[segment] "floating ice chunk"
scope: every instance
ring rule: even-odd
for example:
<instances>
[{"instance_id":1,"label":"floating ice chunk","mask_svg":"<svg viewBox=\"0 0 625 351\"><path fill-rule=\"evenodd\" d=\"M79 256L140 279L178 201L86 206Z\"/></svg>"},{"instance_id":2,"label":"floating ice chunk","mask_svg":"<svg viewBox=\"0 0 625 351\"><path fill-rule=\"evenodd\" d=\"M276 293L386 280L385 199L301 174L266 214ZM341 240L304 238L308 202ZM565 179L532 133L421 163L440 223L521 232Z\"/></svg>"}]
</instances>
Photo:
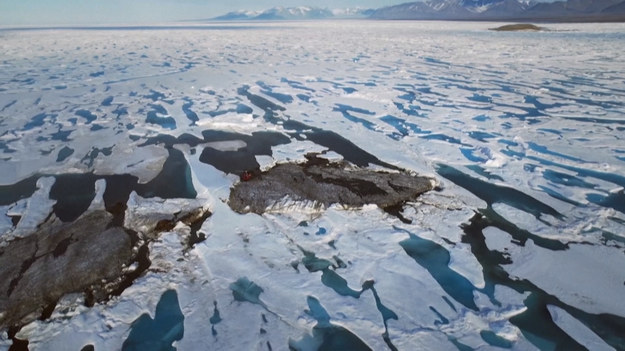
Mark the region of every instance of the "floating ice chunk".
<instances>
[{"instance_id":1,"label":"floating ice chunk","mask_svg":"<svg viewBox=\"0 0 625 351\"><path fill-rule=\"evenodd\" d=\"M250 113L236 113L228 112L212 118L201 118L197 123L198 126L202 128L206 128L222 130L232 130L243 133L247 133L261 129L266 131L266 128L255 121L254 115Z\"/></svg>"},{"instance_id":2,"label":"floating ice chunk","mask_svg":"<svg viewBox=\"0 0 625 351\"><path fill-rule=\"evenodd\" d=\"M3 185L13 184L31 175L35 174L48 166L49 163L47 159L37 154L32 155L24 155L17 159L13 159L6 161L2 161L2 170L0 173L0 184Z\"/></svg>"},{"instance_id":3,"label":"floating ice chunk","mask_svg":"<svg viewBox=\"0 0 625 351\"><path fill-rule=\"evenodd\" d=\"M324 152L320 157L328 160L331 162L337 162L343 160L343 156L333 151L327 151L329 152Z\"/></svg>"},{"instance_id":4,"label":"floating ice chunk","mask_svg":"<svg viewBox=\"0 0 625 351\"><path fill-rule=\"evenodd\" d=\"M449 250L450 257L449 268L463 276L473 284L476 288L480 289L485 286L485 281L482 272L482 266L471 253L471 248L466 245L457 244L454 248Z\"/></svg>"},{"instance_id":5,"label":"floating ice chunk","mask_svg":"<svg viewBox=\"0 0 625 351\"><path fill-rule=\"evenodd\" d=\"M510 234L498 228L494 227L486 227L482 232L485 238L486 246L492 251L506 252L513 244L511 242L512 236L511 238Z\"/></svg>"},{"instance_id":6,"label":"floating ice chunk","mask_svg":"<svg viewBox=\"0 0 625 351\"><path fill-rule=\"evenodd\" d=\"M305 162L306 160L305 155L309 153L315 153L322 154L327 151L327 148L307 140L301 141L295 140L290 143L273 146L271 147L273 158L278 162Z\"/></svg>"},{"instance_id":7,"label":"floating ice chunk","mask_svg":"<svg viewBox=\"0 0 625 351\"><path fill-rule=\"evenodd\" d=\"M105 209L105 205L103 197L106 187L106 180L104 179L99 179L95 181L95 196L90 205L88 209L89 210L103 210Z\"/></svg>"},{"instance_id":8,"label":"floating ice chunk","mask_svg":"<svg viewBox=\"0 0 625 351\"><path fill-rule=\"evenodd\" d=\"M568 223L559 221L549 214L542 214L540 218L537 218L531 214L503 203L494 203L492 206L493 210L506 219L520 228L528 231L533 234L546 238L554 239L571 240L577 240L575 233L569 230L564 230Z\"/></svg>"},{"instance_id":9,"label":"floating ice chunk","mask_svg":"<svg viewBox=\"0 0 625 351\"><path fill-rule=\"evenodd\" d=\"M194 158L185 153L185 156L191 170L193 185L197 192L197 199L207 199L210 204L213 198L223 199L227 199L229 195L229 190L232 185L239 180L238 176L231 174L226 174L218 170L213 166L200 161L199 160L200 155L198 152Z\"/></svg>"},{"instance_id":10,"label":"floating ice chunk","mask_svg":"<svg viewBox=\"0 0 625 351\"><path fill-rule=\"evenodd\" d=\"M147 233L152 232L161 220L172 221L178 214L185 213L189 213L196 209L204 207L204 202L200 199L178 199L144 198L140 196L133 190L129 196L124 222L124 227L134 230L138 232Z\"/></svg>"},{"instance_id":11,"label":"floating ice chunk","mask_svg":"<svg viewBox=\"0 0 625 351\"><path fill-rule=\"evenodd\" d=\"M10 213L8 212L12 209L11 208L10 206L0 206L0 237L7 232L13 227L12 218L10 217L17 216L21 216L22 212L18 212L21 214Z\"/></svg>"},{"instance_id":12,"label":"floating ice chunk","mask_svg":"<svg viewBox=\"0 0 625 351\"><path fill-rule=\"evenodd\" d=\"M168 151L161 146L155 145L148 145L141 147L131 147L114 145L111 157L97 158L94 164L94 173L99 175L122 174L131 174L139 178L138 183L146 183L155 178L161 171L165 162L169 155Z\"/></svg>"},{"instance_id":13,"label":"floating ice chunk","mask_svg":"<svg viewBox=\"0 0 625 351\"><path fill-rule=\"evenodd\" d=\"M17 236L28 234L41 223L43 223L48 216L52 211L52 206L57 202L50 199L49 196L50 190L55 181L55 177L43 177L38 179L37 184L38 189L28 200L20 221L13 234Z\"/></svg>"},{"instance_id":14,"label":"floating ice chunk","mask_svg":"<svg viewBox=\"0 0 625 351\"><path fill-rule=\"evenodd\" d=\"M489 157L487 161L485 162L485 166L495 168L499 168L503 167L506 163L506 157L502 154L492 150L493 149L489 149L489 154L488 152Z\"/></svg>"},{"instance_id":15,"label":"floating ice chunk","mask_svg":"<svg viewBox=\"0 0 625 351\"><path fill-rule=\"evenodd\" d=\"M202 145L221 151L236 151L247 146L247 144L242 140L229 140L227 141L209 142Z\"/></svg>"},{"instance_id":16,"label":"floating ice chunk","mask_svg":"<svg viewBox=\"0 0 625 351\"><path fill-rule=\"evenodd\" d=\"M270 156L266 155L255 155L256 161L258 162L261 171L265 171L269 169L274 166L275 166L276 163L274 158Z\"/></svg>"},{"instance_id":17,"label":"floating ice chunk","mask_svg":"<svg viewBox=\"0 0 625 351\"><path fill-rule=\"evenodd\" d=\"M213 95L215 94L215 90L210 86L207 86L200 88L199 91L206 94Z\"/></svg>"},{"instance_id":18,"label":"floating ice chunk","mask_svg":"<svg viewBox=\"0 0 625 351\"><path fill-rule=\"evenodd\" d=\"M463 154L469 160L474 162L478 162L483 164L487 167L496 168L500 168L506 164L506 157L502 154L486 146L483 146L472 149L462 148L460 149Z\"/></svg>"},{"instance_id":19,"label":"floating ice chunk","mask_svg":"<svg viewBox=\"0 0 625 351\"><path fill-rule=\"evenodd\" d=\"M603 246L579 245L570 244L568 250L554 251L536 246L532 241L527 241L524 247L518 248L516 252L511 252L511 259L513 263L504 267L510 274L521 279L527 279L568 305L574 306L589 313L611 313L625 318L625 306L620 301L620 296L625 295L625 271L621 268L625 266L625 258L620 249Z\"/></svg>"},{"instance_id":20,"label":"floating ice chunk","mask_svg":"<svg viewBox=\"0 0 625 351\"><path fill-rule=\"evenodd\" d=\"M552 305L547 305L550 314L555 323L561 328L570 336L589 350L604 351L615 350L614 348L608 345L597 335L582 323L574 318L564 310Z\"/></svg>"}]
</instances>

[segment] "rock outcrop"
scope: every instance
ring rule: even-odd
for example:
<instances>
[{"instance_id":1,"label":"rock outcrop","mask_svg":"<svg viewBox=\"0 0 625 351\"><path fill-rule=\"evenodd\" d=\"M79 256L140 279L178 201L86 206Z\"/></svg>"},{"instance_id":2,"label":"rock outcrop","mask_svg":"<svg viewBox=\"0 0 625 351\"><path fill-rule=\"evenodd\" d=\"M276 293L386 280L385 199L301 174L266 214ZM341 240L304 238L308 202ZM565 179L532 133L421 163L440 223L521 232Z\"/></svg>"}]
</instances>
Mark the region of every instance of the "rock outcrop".
<instances>
[{"instance_id":1,"label":"rock outcrop","mask_svg":"<svg viewBox=\"0 0 625 351\"><path fill-rule=\"evenodd\" d=\"M0 243L0 298L0 330L7 327L23 325L38 318L47 319L53 312L57 302L64 294L85 292L85 304L90 305L120 294L137 278L150 267L148 242L157 238L159 232L170 231L180 222L190 227L190 237L186 239L188 247L202 240L203 235L196 232L210 214L206 208L197 207L168 215L152 216L153 224L147 218L141 222L147 230L135 231L123 222L123 213L115 215L103 210L90 210L72 222L62 222L55 217L40 225L33 234Z\"/></svg>"},{"instance_id":2,"label":"rock outcrop","mask_svg":"<svg viewBox=\"0 0 625 351\"><path fill-rule=\"evenodd\" d=\"M519 23L521 24L513 24L505 25L498 27L494 28L490 28L490 30L495 31L537 31L546 30L542 27L541 27L531 24Z\"/></svg>"},{"instance_id":3,"label":"rock outcrop","mask_svg":"<svg viewBox=\"0 0 625 351\"><path fill-rule=\"evenodd\" d=\"M368 204L375 204L383 209L392 209L416 198L421 194L434 188L434 179L413 175L406 171L395 171L391 172L377 171L357 167L346 162L331 162L313 155L307 155L308 161L300 164L294 163L279 164L264 172L253 175L249 180L238 183L231 190L229 201L230 207L240 213L251 212L261 214L285 200L308 203L325 207L335 204L339 204L350 207L358 207Z\"/></svg>"}]
</instances>

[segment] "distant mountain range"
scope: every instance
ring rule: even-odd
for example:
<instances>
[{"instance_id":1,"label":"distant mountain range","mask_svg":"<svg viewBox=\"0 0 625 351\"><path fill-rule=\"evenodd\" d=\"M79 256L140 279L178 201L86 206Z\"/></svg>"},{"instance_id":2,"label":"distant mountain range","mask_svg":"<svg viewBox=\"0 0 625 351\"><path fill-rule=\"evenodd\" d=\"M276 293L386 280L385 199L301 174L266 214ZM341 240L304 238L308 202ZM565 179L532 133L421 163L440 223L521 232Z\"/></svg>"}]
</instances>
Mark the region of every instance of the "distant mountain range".
<instances>
[{"instance_id":1,"label":"distant mountain range","mask_svg":"<svg viewBox=\"0 0 625 351\"><path fill-rule=\"evenodd\" d=\"M538 3L530 0L427 0L420 2L413 2L382 8L373 12L370 17L376 19L432 20L518 20L553 21L625 21L625 0L574 0Z\"/></svg>"},{"instance_id":2,"label":"distant mountain range","mask_svg":"<svg viewBox=\"0 0 625 351\"><path fill-rule=\"evenodd\" d=\"M365 18L391 20L480 20L494 21L498 20L515 21L625 21L625 0L573 0L550 2L536 2L532 0L425 0L376 9L353 8L349 9L332 9L312 7L277 7L261 11L240 11L232 12L212 19L225 21L236 20L244 21L265 20L303 20L349 18Z\"/></svg>"},{"instance_id":3,"label":"distant mountain range","mask_svg":"<svg viewBox=\"0 0 625 351\"><path fill-rule=\"evenodd\" d=\"M372 9L352 8L340 9L332 9L300 6L302 7L276 7L261 11L239 11L231 12L221 16L213 18L215 20L301 20L324 19L347 18L367 18L376 10Z\"/></svg>"}]
</instances>

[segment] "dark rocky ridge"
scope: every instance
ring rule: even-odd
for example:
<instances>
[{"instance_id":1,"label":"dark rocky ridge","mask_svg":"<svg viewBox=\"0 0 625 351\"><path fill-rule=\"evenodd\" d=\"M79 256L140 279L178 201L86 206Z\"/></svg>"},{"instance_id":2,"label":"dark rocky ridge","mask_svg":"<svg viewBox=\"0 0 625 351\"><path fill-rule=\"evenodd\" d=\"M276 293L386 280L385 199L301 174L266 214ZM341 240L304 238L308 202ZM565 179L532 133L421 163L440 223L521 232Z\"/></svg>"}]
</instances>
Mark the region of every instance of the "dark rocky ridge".
<instances>
[{"instance_id":1,"label":"dark rocky ridge","mask_svg":"<svg viewBox=\"0 0 625 351\"><path fill-rule=\"evenodd\" d=\"M24 238L19 238L7 243L0 251L0 276L5 277L0 282L0 311L5 312L0 318L0 328L21 322L24 318L30 320L41 315L47 306L56 304L56 301L66 293L82 291L92 284L102 279L111 280L122 275L122 266L131 262L133 255L133 235L120 227L108 227L114 216L104 211L95 211L87 214L71 224L60 224L55 221L45 224L36 232ZM29 317L33 313L37 315Z\"/></svg>"},{"instance_id":2,"label":"dark rocky ridge","mask_svg":"<svg viewBox=\"0 0 625 351\"><path fill-rule=\"evenodd\" d=\"M250 212L261 214L284 199L300 202L311 202L315 205L327 207L332 204L339 204L351 207L358 207L368 204L375 204L384 209L395 212L396 207L415 199L421 194L434 188L434 182L431 178L413 175L406 171L388 172L376 171L357 167L345 162L330 162L309 153L307 162L299 164L293 163L279 164L264 172L256 174L252 179L236 184L231 190L229 201L229 206L237 212L244 213Z\"/></svg>"},{"instance_id":3,"label":"dark rocky ridge","mask_svg":"<svg viewBox=\"0 0 625 351\"><path fill-rule=\"evenodd\" d=\"M190 246L201 241L203 234L197 235L198 228L211 215L208 210L200 207L192 210L174 214L169 219L161 219L152 225L149 233L140 233L122 226L123 220L104 210L95 210L87 212L71 223L64 223L55 218L39 226L33 234L0 243L0 293L0 330L7 327L24 325L38 318L45 319L51 315L58 300L67 293L85 293L85 304L91 306L97 302L105 301L112 296L119 295L150 267L148 242L158 237L158 233L172 229L178 221L191 227L191 237L186 239L186 244Z\"/></svg>"},{"instance_id":4,"label":"dark rocky ridge","mask_svg":"<svg viewBox=\"0 0 625 351\"><path fill-rule=\"evenodd\" d=\"M517 0L429 0L423 1L409 2L377 9L369 17L373 19L396 20L443 20L466 21L511 21L556 22L621 22L625 20L625 0L572 0L548 2L540 2Z\"/></svg>"},{"instance_id":5,"label":"dark rocky ridge","mask_svg":"<svg viewBox=\"0 0 625 351\"><path fill-rule=\"evenodd\" d=\"M505 25L494 28L489 28L490 30L495 31L539 31L544 30L544 28L531 24L512 24L508 25Z\"/></svg>"}]
</instances>

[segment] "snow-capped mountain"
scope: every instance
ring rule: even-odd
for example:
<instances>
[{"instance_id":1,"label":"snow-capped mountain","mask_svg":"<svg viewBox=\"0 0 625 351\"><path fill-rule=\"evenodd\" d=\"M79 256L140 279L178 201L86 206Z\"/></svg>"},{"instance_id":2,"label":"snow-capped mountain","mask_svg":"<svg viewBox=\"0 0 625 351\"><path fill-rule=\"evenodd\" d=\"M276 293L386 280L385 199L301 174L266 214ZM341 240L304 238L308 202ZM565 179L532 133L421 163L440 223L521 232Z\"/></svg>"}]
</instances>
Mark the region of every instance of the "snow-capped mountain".
<instances>
[{"instance_id":1,"label":"snow-capped mountain","mask_svg":"<svg viewBox=\"0 0 625 351\"><path fill-rule=\"evenodd\" d=\"M456 20L475 19L490 19L503 16L514 17L523 12L533 5L533 3L525 0L427 0L427 1L407 3L379 9L374 12L371 17L378 19L452 19Z\"/></svg>"},{"instance_id":2,"label":"snow-capped mountain","mask_svg":"<svg viewBox=\"0 0 625 351\"><path fill-rule=\"evenodd\" d=\"M261 12L260 14L252 19L269 20L286 20L309 19L320 19L332 17L333 15L331 11L327 9L308 7L291 7L287 8L281 7L276 7Z\"/></svg>"},{"instance_id":3,"label":"snow-capped mountain","mask_svg":"<svg viewBox=\"0 0 625 351\"><path fill-rule=\"evenodd\" d=\"M364 18L402 20L532 20L555 21L625 21L625 0L577 0L557 1L548 3L531 0L424 0L376 9L351 8L337 9L332 9L302 6L298 7L277 7L260 11L235 11L212 19L215 20L303 20L349 18Z\"/></svg>"},{"instance_id":4,"label":"snow-capped mountain","mask_svg":"<svg viewBox=\"0 0 625 351\"><path fill-rule=\"evenodd\" d=\"M376 9L372 9L356 7L354 8L349 8L333 9L331 10L335 18L342 18L367 17L371 15Z\"/></svg>"},{"instance_id":5,"label":"snow-capped mountain","mask_svg":"<svg viewBox=\"0 0 625 351\"><path fill-rule=\"evenodd\" d=\"M550 3L538 3L531 0L426 0L422 1L407 3L378 9L372 13L371 18L378 19L444 20L504 20L509 19L552 20L625 20L625 0L578 0L558 1Z\"/></svg>"},{"instance_id":6,"label":"snow-capped mountain","mask_svg":"<svg viewBox=\"0 0 625 351\"><path fill-rule=\"evenodd\" d=\"M625 1L621 0L570 0L566 1L558 1L551 3L540 3L527 10L527 15L539 18L552 18L559 19L565 17L576 19L581 19L588 18L598 20L625 20Z\"/></svg>"},{"instance_id":7,"label":"snow-capped mountain","mask_svg":"<svg viewBox=\"0 0 625 351\"><path fill-rule=\"evenodd\" d=\"M262 12L260 11L254 11L238 10L240 11L235 11L213 18L216 20L246 20L257 16Z\"/></svg>"},{"instance_id":8,"label":"snow-capped mountain","mask_svg":"<svg viewBox=\"0 0 625 351\"><path fill-rule=\"evenodd\" d=\"M369 16L375 11L371 9L356 8L334 9L301 6L299 7L275 7L270 9L259 11L246 11L244 10L231 12L224 15L213 18L215 20L299 20L320 19L343 18L364 18Z\"/></svg>"}]
</instances>

